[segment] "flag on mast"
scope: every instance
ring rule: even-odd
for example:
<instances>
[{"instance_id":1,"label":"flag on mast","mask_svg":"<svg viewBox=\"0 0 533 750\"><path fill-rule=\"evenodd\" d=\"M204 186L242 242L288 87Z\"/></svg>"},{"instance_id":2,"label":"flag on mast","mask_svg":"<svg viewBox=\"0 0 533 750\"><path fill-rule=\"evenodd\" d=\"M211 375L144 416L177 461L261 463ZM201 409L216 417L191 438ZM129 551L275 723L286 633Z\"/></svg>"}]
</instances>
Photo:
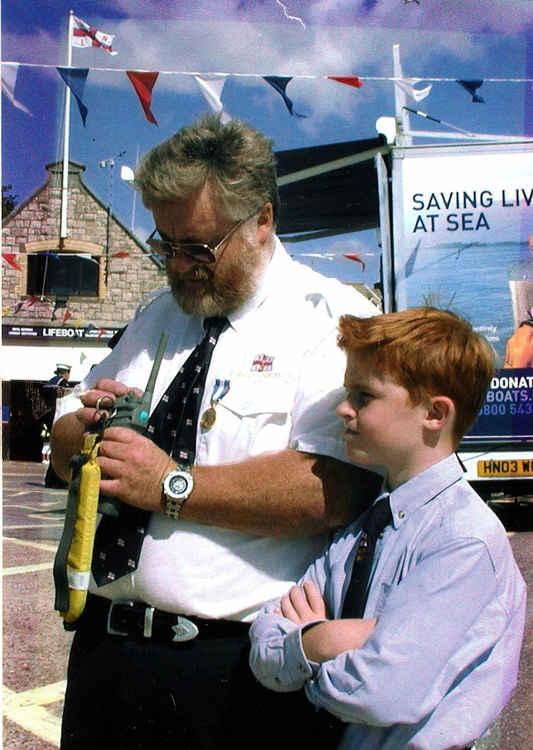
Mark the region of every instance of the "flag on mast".
<instances>
[{"instance_id":1,"label":"flag on mast","mask_svg":"<svg viewBox=\"0 0 533 750\"><path fill-rule=\"evenodd\" d=\"M115 35L111 35L92 27L80 18L73 16L73 24L71 42L72 47L100 47L110 54L115 55L119 53L112 49L112 45Z\"/></svg>"}]
</instances>

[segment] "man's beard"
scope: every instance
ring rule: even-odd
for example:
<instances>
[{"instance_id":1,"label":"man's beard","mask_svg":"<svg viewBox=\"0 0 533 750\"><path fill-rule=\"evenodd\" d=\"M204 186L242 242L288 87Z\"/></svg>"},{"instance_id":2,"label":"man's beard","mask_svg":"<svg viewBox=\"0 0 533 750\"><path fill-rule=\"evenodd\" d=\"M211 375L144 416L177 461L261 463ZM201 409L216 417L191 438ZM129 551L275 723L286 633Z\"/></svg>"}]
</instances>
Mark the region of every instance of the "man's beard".
<instances>
[{"instance_id":1,"label":"man's beard","mask_svg":"<svg viewBox=\"0 0 533 750\"><path fill-rule=\"evenodd\" d=\"M167 273L174 298L186 314L207 317L230 314L238 309L251 298L257 289L263 263L259 254L251 252L249 247L243 247L240 254L224 267L220 269L206 265L197 266L182 275Z\"/></svg>"}]
</instances>

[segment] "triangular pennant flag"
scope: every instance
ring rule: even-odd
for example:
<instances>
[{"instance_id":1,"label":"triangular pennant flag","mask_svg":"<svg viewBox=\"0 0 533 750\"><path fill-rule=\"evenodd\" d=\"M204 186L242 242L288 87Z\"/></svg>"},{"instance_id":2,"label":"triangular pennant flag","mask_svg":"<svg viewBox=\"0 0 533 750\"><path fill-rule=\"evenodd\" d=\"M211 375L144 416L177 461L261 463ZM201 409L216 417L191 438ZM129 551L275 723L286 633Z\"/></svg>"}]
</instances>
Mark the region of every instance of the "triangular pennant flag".
<instances>
[{"instance_id":1,"label":"triangular pennant flag","mask_svg":"<svg viewBox=\"0 0 533 750\"><path fill-rule=\"evenodd\" d=\"M136 92L144 112L147 120L156 125L158 124L154 116L151 111L152 90L159 74L158 72L143 72L127 71L127 75L131 82Z\"/></svg>"},{"instance_id":2,"label":"triangular pennant flag","mask_svg":"<svg viewBox=\"0 0 533 750\"><path fill-rule=\"evenodd\" d=\"M2 67L1 84L2 91L8 98L13 105L28 115L33 116L29 109L23 104L15 98L14 93L19 68L19 64L10 66L4 65Z\"/></svg>"},{"instance_id":3,"label":"triangular pennant flag","mask_svg":"<svg viewBox=\"0 0 533 750\"><path fill-rule=\"evenodd\" d=\"M417 102L419 102L428 96L432 88L432 84L430 84L424 88L420 89L414 88L414 84L418 83L422 79L405 79L403 80L396 80L395 84L405 92L410 97Z\"/></svg>"},{"instance_id":4,"label":"triangular pennant flag","mask_svg":"<svg viewBox=\"0 0 533 750\"><path fill-rule=\"evenodd\" d=\"M71 42L72 46L77 47L100 47L110 54L114 55L119 54L111 48L115 35L108 34L92 27L80 18L73 16L73 26Z\"/></svg>"},{"instance_id":5,"label":"triangular pennant flag","mask_svg":"<svg viewBox=\"0 0 533 750\"><path fill-rule=\"evenodd\" d=\"M21 310L25 310L31 308L37 301L37 297L31 297L31 298L21 301L17 303L14 310L14 314L16 314Z\"/></svg>"},{"instance_id":6,"label":"triangular pennant flag","mask_svg":"<svg viewBox=\"0 0 533 750\"><path fill-rule=\"evenodd\" d=\"M293 103L290 98L286 95L285 91L288 84L292 79L292 77L263 76L264 80L268 83L280 94L284 101L290 114L297 117L304 118L307 116L296 112L293 107Z\"/></svg>"},{"instance_id":7,"label":"triangular pennant flag","mask_svg":"<svg viewBox=\"0 0 533 750\"><path fill-rule=\"evenodd\" d=\"M65 83L70 89L74 95L78 104L79 111L84 125L85 127L88 110L86 106L83 102L83 96L85 84L89 72L89 68L72 68L56 67L59 73Z\"/></svg>"},{"instance_id":8,"label":"triangular pennant flag","mask_svg":"<svg viewBox=\"0 0 533 750\"><path fill-rule=\"evenodd\" d=\"M194 76L202 93L213 111L221 116L221 122L224 124L230 121L231 117L223 110L223 105L221 101L222 92L227 75L221 76Z\"/></svg>"},{"instance_id":9,"label":"triangular pennant flag","mask_svg":"<svg viewBox=\"0 0 533 750\"><path fill-rule=\"evenodd\" d=\"M457 80L456 82L472 95L472 103L485 103L485 99L476 94L477 89L481 87L483 83L483 80Z\"/></svg>"},{"instance_id":10,"label":"triangular pennant flag","mask_svg":"<svg viewBox=\"0 0 533 750\"><path fill-rule=\"evenodd\" d=\"M363 86L363 82L356 76L327 76L328 79L336 81L344 84L350 86L357 88L361 88Z\"/></svg>"},{"instance_id":11,"label":"triangular pennant flag","mask_svg":"<svg viewBox=\"0 0 533 750\"><path fill-rule=\"evenodd\" d=\"M366 265L364 261L355 253L346 253L348 254L343 254L345 258L355 261L361 264L363 272L366 268Z\"/></svg>"},{"instance_id":12,"label":"triangular pennant flag","mask_svg":"<svg viewBox=\"0 0 533 750\"><path fill-rule=\"evenodd\" d=\"M15 270L20 271L22 270L15 260L17 253L10 253L2 252L2 259L4 263Z\"/></svg>"},{"instance_id":13,"label":"triangular pennant flag","mask_svg":"<svg viewBox=\"0 0 533 750\"><path fill-rule=\"evenodd\" d=\"M114 258L124 258L129 257L129 253L125 251L118 251L111 256Z\"/></svg>"}]
</instances>

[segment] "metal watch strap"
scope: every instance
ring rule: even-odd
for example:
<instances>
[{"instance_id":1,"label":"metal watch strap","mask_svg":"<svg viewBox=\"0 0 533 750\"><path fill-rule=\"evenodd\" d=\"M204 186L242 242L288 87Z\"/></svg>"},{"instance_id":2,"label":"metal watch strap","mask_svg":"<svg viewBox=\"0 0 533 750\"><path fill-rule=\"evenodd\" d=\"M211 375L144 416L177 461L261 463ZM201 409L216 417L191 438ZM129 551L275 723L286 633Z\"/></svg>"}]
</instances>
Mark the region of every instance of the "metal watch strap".
<instances>
[{"instance_id":1,"label":"metal watch strap","mask_svg":"<svg viewBox=\"0 0 533 750\"><path fill-rule=\"evenodd\" d=\"M185 503L191 492L194 485L189 466L177 464L175 468L165 476L162 486L162 500L164 507L164 511L166 515L175 520L179 520L181 512ZM178 472L186 474L190 476L190 487L186 495L180 498L176 498L168 495L165 488L167 477L174 472Z\"/></svg>"}]
</instances>

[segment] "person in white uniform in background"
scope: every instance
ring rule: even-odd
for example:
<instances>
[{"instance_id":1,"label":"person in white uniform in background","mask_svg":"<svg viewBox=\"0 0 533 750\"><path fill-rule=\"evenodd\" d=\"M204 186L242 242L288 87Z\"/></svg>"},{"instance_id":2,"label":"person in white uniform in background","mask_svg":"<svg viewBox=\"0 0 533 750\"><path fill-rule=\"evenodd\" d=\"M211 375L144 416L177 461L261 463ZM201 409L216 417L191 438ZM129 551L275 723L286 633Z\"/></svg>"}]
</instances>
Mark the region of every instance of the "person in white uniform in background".
<instances>
[{"instance_id":1,"label":"person in white uniform in background","mask_svg":"<svg viewBox=\"0 0 533 750\"><path fill-rule=\"evenodd\" d=\"M361 294L292 260L274 233L279 206L274 155L269 140L242 122L221 123L217 116L205 116L147 153L136 172L136 183L157 225L149 243L167 257L168 288L159 291L140 309L109 356L60 404L52 434L52 459L58 473L67 478L69 457L79 451L83 433L94 425L102 408L112 411L112 402L130 389L145 389L161 331L168 331L168 343L155 388L150 421L169 401L167 389L202 338L211 318L224 318L222 332L209 340L212 351L199 411L193 454L175 448L181 415L169 407L167 449L161 448L151 426L145 436L123 427L107 427L100 445L101 493L150 512L140 556L126 575L109 574L102 586L91 581L88 603L72 644L63 722L62 748L179 748L254 747L280 746L279 715L308 710L303 696L277 696L256 683L248 668L248 628L260 607L300 578L331 532L370 505L381 483L377 475L347 463L334 410L342 396L343 358L335 343L339 315L372 316L379 311ZM305 735L316 742L326 713L306 712L305 727L281 732L283 747L291 747Z\"/></svg>"}]
</instances>

